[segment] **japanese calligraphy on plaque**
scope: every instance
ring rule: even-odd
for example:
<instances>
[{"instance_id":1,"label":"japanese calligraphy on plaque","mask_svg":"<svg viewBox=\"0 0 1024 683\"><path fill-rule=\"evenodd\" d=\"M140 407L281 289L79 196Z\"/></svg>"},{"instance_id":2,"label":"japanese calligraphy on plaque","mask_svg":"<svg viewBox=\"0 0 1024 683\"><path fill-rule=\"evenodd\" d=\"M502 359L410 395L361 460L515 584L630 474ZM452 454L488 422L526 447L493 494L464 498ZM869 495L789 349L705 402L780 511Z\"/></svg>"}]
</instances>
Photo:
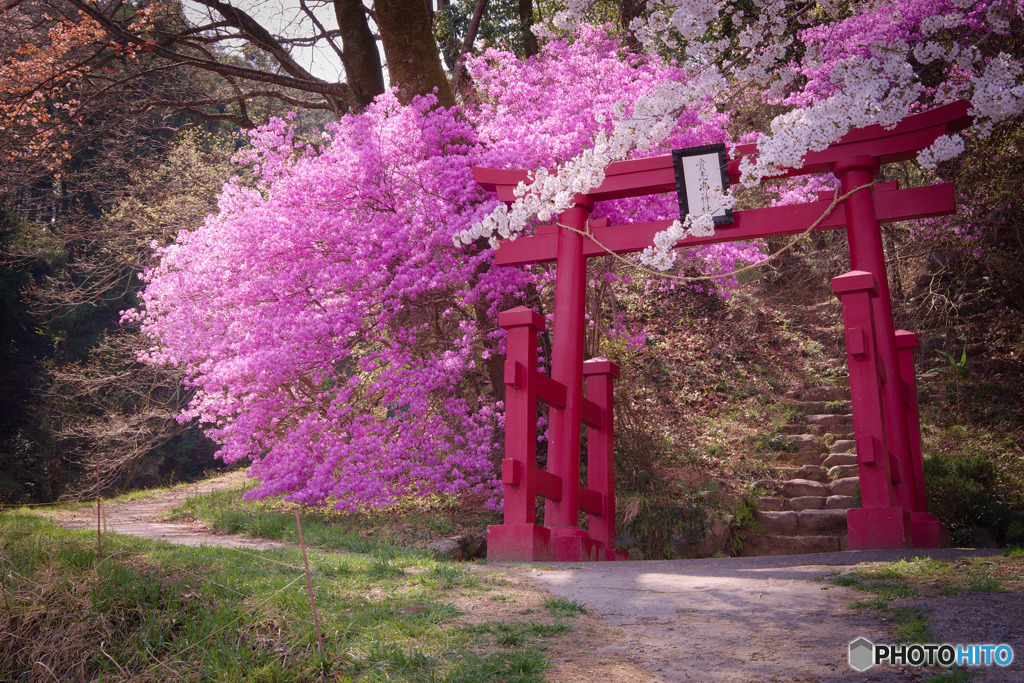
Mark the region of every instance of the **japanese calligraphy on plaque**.
<instances>
[{"instance_id":1,"label":"japanese calligraphy on plaque","mask_svg":"<svg viewBox=\"0 0 1024 683\"><path fill-rule=\"evenodd\" d=\"M729 181L726 152L724 143L672 150L681 220L688 214L712 214L716 226L734 223L732 210L721 206L718 199L729 187Z\"/></svg>"}]
</instances>

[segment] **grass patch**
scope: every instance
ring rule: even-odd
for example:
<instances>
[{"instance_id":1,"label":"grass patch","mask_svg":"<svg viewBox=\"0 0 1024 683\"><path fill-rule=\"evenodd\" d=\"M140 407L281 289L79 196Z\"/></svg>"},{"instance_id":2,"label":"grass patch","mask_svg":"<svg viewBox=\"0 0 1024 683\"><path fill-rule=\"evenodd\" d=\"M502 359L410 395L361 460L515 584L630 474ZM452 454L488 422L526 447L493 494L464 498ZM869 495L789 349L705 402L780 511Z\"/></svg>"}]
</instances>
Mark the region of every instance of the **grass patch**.
<instances>
[{"instance_id":1,"label":"grass patch","mask_svg":"<svg viewBox=\"0 0 1024 683\"><path fill-rule=\"evenodd\" d=\"M848 606L853 609L866 609L885 610L888 606L889 602L882 598L878 597L867 600L862 600L852 601Z\"/></svg>"},{"instance_id":2,"label":"grass patch","mask_svg":"<svg viewBox=\"0 0 1024 683\"><path fill-rule=\"evenodd\" d=\"M1024 554L1009 550L1001 557L972 557L949 561L918 557L911 560L904 560L861 567L827 577L833 585L850 587L873 594L870 598L851 602L848 606L854 609L871 609L885 612L893 625L895 637L904 642L933 642L934 638L928 627L926 614L920 607L892 604L897 600L922 596L947 595L968 592L988 592L1004 590L1010 585L1018 589L1024 587ZM942 680L969 680L969 678L950 678ZM958 676L960 672L949 672Z\"/></svg>"},{"instance_id":3,"label":"grass patch","mask_svg":"<svg viewBox=\"0 0 1024 683\"><path fill-rule=\"evenodd\" d=\"M583 604L575 600L563 598L553 597L544 599L543 607L554 617L569 618L589 613L589 609Z\"/></svg>"},{"instance_id":4,"label":"grass patch","mask_svg":"<svg viewBox=\"0 0 1024 683\"><path fill-rule=\"evenodd\" d=\"M895 623L894 634L902 643L925 643L934 642L934 637L927 624L927 616L922 608L907 606L890 607L888 611Z\"/></svg>"},{"instance_id":5,"label":"grass patch","mask_svg":"<svg viewBox=\"0 0 1024 683\"><path fill-rule=\"evenodd\" d=\"M536 640L540 638L549 638L572 630L572 625L562 622L547 624L533 621L519 622L508 622L488 621L483 623L465 628L466 632L473 634L488 634L493 636L495 644L506 647L521 647L527 645L534 645Z\"/></svg>"},{"instance_id":6,"label":"grass patch","mask_svg":"<svg viewBox=\"0 0 1024 683\"><path fill-rule=\"evenodd\" d=\"M341 550L383 556L409 554L408 548L423 549L430 541L442 536L481 531L488 525L500 523L498 514L492 511L459 509L454 501L433 498L416 505L411 504L380 511L345 512L328 509L299 508L305 541L309 546L331 550ZM243 500L247 487L215 491L190 498L167 513L166 520L198 520L219 531L227 533L240 533L259 538L298 542L293 513L297 506L278 497L259 500Z\"/></svg>"},{"instance_id":7,"label":"grass patch","mask_svg":"<svg viewBox=\"0 0 1024 683\"><path fill-rule=\"evenodd\" d=\"M323 635L323 655L319 651L300 553L297 549L281 548L257 552L229 548L176 546L114 534L105 536L103 555L97 555L93 533L60 529L34 514L4 513L0 515L0 586L4 598L0 614L0 668L8 679L21 681L84 680L240 680L283 681L342 680L433 681L542 681L550 663L544 644L572 630L571 624L489 622L488 629L474 631L463 626L464 615L452 602L453 587L485 594L502 583L469 572L468 568L414 553L378 551L373 556L311 552L309 558ZM562 610L580 613L568 600Z\"/></svg>"},{"instance_id":8,"label":"grass patch","mask_svg":"<svg viewBox=\"0 0 1024 683\"><path fill-rule=\"evenodd\" d=\"M829 577L830 584L851 587L874 593L887 603L895 599L921 596L946 595L968 592L990 592L1024 588L1024 554L1009 550L1000 557L966 557L952 561L918 558L864 567Z\"/></svg>"}]
</instances>

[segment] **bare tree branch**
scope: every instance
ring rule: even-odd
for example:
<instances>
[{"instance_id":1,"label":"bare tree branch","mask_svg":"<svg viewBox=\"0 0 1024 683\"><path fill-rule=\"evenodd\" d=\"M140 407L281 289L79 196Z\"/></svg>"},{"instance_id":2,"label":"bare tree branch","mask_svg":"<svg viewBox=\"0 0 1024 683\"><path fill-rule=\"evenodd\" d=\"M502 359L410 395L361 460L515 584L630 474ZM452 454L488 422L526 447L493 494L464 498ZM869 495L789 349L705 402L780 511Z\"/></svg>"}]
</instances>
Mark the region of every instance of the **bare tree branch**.
<instances>
[{"instance_id":1,"label":"bare tree branch","mask_svg":"<svg viewBox=\"0 0 1024 683\"><path fill-rule=\"evenodd\" d=\"M288 57L284 62L279 62L291 75L269 73L255 69L189 56L175 51L127 31L83 0L66 0L98 23L112 38L135 46L154 55L185 65L226 76L232 76L251 81L262 82L321 95L327 98L336 98L351 106L359 104L346 83L329 83L314 77ZM276 57L279 53L288 54L281 47L277 53L268 46L267 51Z\"/></svg>"}]
</instances>

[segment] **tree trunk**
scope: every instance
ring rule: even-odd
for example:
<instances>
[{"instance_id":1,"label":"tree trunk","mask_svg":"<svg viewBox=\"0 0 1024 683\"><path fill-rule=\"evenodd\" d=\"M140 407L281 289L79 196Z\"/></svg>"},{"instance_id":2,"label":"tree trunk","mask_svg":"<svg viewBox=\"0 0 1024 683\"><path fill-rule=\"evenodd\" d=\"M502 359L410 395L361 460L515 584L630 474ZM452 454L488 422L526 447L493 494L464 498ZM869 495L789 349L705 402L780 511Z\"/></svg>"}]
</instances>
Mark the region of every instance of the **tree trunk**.
<instances>
[{"instance_id":1,"label":"tree trunk","mask_svg":"<svg viewBox=\"0 0 1024 683\"><path fill-rule=\"evenodd\" d=\"M620 21L626 35L625 44L630 50L637 52L641 51L641 44L629 30L632 20L641 16L646 10L647 0L621 0L620 7Z\"/></svg>"},{"instance_id":2,"label":"tree trunk","mask_svg":"<svg viewBox=\"0 0 1024 683\"><path fill-rule=\"evenodd\" d=\"M524 54L527 58L538 54L539 50L538 42L536 37L531 30L534 22L533 5L532 0L519 0L519 17L523 34Z\"/></svg>"},{"instance_id":3,"label":"tree trunk","mask_svg":"<svg viewBox=\"0 0 1024 683\"><path fill-rule=\"evenodd\" d=\"M341 36L343 56L347 82L358 100L365 106L385 90L382 65L374 36L369 27L366 13L361 0L334 0L334 7Z\"/></svg>"},{"instance_id":4,"label":"tree trunk","mask_svg":"<svg viewBox=\"0 0 1024 683\"><path fill-rule=\"evenodd\" d=\"M375 5L376 18L384 49L391 85L397 88L400 102L407 103L417 96L436 93L438 104L449 108L456 104L441 62L425 0L376 0Z\"/></svg>"}]
</instances>

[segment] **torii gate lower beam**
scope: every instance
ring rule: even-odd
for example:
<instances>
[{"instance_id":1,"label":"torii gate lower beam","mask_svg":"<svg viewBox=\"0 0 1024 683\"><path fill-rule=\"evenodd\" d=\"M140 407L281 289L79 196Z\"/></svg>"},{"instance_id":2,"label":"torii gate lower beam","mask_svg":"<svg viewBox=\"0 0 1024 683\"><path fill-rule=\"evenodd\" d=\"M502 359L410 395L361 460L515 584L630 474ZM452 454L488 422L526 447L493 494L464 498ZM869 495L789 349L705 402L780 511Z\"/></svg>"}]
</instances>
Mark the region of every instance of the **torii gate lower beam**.
<instances>
[{"instance_id":1,"label":"torii gate lower beam","mask_svg":"<svg viewBox=\"0 0 1024 683\"><path fill-rule=\"evenodd\" d=\"M803 169L786 171L782 176L831 172L839 178L844 194L860 189L842 202L842 215L835 211L817 224L816 230L847 228L852 269L874 279L877 295L869 300L871 364L881 401L868 421L855 400L855 420L873 433L857 435L858 445L879 443L885 465L883 478L861 476L861 485L873 487L862 496L871 503L848 514L851 548L928 547L942 544L946 533L937 519L927 513L923 492L916 410L909 416L906 404L916 405L916 389L903 378L893 321L879 223L950 214L955 210L952 187L946 184L899 190L891 183L869 188L880 163L907 159L945 133L964 128L969 121L966 103L957 103L908 117L890 132L875 126L854 131L824 151L806 155ZM675 188L673 176L669 185L670 156L611 164L603 184L586 195L575 195L573 207L559 215L559 225L540 227L535 236L503 241L496 254L496 263L503 266L557 261L552 360L552 378L567 386L566 410L551 414L548 469L566 482L579 482L579 463L586 259L591 256L640 251L650 244L654 234L667 228L671 221L608 227L587 220L595 201L667 192ZM735 224L718 228L714 237L682 239L677 248L711 242L766 237L804 232L829 208L829 200L804 204L734 212ZM580 505L575 492L547 502L544 519L551 530L552 560L587 559L593 539L576 525ZM476 168L476 180L508 203L515 200L515 186L530 179L527 171ZM845 316L849 340L851 316ZM731 173L739 161L730 162Z\"/></svg>"}]
</instances>

